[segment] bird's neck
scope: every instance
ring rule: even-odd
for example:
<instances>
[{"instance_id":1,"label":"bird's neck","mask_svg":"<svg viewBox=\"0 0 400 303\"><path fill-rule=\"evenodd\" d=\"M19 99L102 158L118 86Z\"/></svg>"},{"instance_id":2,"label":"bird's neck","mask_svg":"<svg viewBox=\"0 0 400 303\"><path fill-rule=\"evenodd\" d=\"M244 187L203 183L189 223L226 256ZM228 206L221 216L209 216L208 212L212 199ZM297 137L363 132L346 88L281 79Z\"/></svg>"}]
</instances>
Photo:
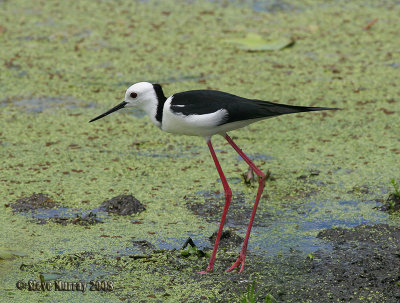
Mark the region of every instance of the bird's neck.
<instances>
[{"instance_id":1,"label":"bird's neck","mask_svg":"<svg viewBox=\"0 0 400 303\"><path fill-rule=\"evenodd\" d=\"M152 101L153 102L147 102L143 109L146 111L153 123L159 127L161 127L163 111L164 104L167 98L165 96L162 89L161 85L157 84L153 84L153 86L155 94L155 99L153 96Z\"/></svg>"}]
</instances>

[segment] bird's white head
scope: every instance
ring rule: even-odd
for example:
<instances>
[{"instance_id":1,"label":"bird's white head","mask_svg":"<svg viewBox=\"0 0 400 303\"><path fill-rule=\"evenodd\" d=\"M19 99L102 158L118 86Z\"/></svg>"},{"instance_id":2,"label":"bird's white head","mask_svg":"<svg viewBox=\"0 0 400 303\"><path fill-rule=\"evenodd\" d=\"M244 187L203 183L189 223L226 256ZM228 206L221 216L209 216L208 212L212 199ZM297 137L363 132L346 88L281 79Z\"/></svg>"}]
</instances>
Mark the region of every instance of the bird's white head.
<instances>
[{"instance_id":1,"label":"bird's white head","mask_svg":"<svg viewBox=\"0 0 400 303\"><path fill-rule=\"evenodd\" d=\"M140 82L134 84L127 89L125 95L125 100L121 103L106 112L91 120L88 122L92 122L99 119L104 117L116 111L125 107L137 107L145 111L150 117L153 122L158 125L160 123L157 119L157 110L162 102L162 106L166 98L165 99L161 86L158 84L154 84L147 82Z\"/></svg>"},{"instance_id":2,"label":"bird's white head","mask_svg":"<svg viewBox=\"0 0 400 303\"><path fill-rule=\"evenodd\" d=\"M157 101L157 96L153 84L146 82L140 82L132 85L126 90L125 97L126 107L135 107L144 108L155 101Z\"/></svg>"}]
</instances>

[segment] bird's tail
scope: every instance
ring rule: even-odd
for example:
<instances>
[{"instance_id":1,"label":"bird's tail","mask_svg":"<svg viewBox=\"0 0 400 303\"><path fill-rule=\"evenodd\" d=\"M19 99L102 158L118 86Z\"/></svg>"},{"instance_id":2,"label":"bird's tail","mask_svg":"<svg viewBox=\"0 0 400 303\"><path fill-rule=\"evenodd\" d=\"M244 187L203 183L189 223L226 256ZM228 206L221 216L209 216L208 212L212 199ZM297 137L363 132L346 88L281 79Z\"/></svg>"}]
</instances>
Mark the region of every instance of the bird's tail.
<instances>
[{"instance_id":1,"label":"bird's tail","mask_svg":"<svg viewBox=\"0 0 400 303\"><path fill-rule=\"evenodd\" d=\"M292 105L280 104L270 102L262 101L257 101L258 105L260 109L260 111L264 111L265 112L265 116L274 116L287 114L304 112L313 111L334 110L340 110L340 108L315 107L297 106Z\"/></svg>"}]
</instances>

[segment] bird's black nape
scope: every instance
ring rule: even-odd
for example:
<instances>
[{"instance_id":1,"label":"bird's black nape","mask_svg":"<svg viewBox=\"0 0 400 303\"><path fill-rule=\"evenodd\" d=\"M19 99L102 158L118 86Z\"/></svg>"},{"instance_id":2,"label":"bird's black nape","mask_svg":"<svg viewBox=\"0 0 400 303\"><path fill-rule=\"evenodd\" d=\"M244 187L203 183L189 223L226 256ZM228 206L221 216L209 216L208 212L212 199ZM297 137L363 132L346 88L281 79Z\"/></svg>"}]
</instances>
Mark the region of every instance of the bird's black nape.
<instances>
[{"instance_id":1,"label":"bird's black nape","mask_svg":"<svg viewBox=\"0 0 400 303\"><path fill-rule=\"evenodd\" d=\"M165 101L167 99L164 94L162 88L160 84L153 84L153 87L157 97L158 102L156 116L156 120L160 122L162 121L162 115Z\"/></svg>"}]
</instances>

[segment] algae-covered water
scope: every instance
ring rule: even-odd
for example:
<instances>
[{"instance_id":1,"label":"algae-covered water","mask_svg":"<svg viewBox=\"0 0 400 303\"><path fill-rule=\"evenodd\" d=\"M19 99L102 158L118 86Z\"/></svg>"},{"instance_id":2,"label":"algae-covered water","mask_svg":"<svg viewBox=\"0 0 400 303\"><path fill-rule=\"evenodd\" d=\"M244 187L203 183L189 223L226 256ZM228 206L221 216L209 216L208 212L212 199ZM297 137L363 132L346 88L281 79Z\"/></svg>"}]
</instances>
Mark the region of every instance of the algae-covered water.
<instances>
[{"instance_id":1,"label":"algae-covered water","mask_svg":"<svg viewBox=\"0 0 400 303\"><path fill-rule=\"evenodd\" d=\"M0 214L0 301L81 302L91 301L164 302L235 301L251 282L255 281L262 302L269 294L279 302L336 302L340 301L395 302L400 296L395 267L398 262L398 214L380 208L394 189L390 180L399 182L400 136L400 100L399 3L395 1L107 1L22 1L0 1L0 165L2 203ZM192 252L181 253L180 247L189 236L201 250L209 253L213 244L208 239L217 228L224 201L223 188L203 138L176 136L162 132L139 110L123 110L94 123L87 122L122 101L126 88L139 80L161 83L166 95L190 89L216 89L251 98L304 106L339 107L340 111L288 115L256 123L229 134L263 171L271 173L256 216L244 273L224 272L236 259L241 245L220 249L213 274L197 275L208 265L208 257ZM243 181L247 166L221 137L215 136L213 143L233 192L232 206L226 224L237 236L244 236L257 188ZM113 288L99 291L32 291L17 289L16 282L31 280L42 282L55 281L104 281L113 283ZM103 202L119 195L132 195L144 205L145 211L127 216L110 215L98 209ZM31 197L36 192L55 205L48 209L16 211L19 199ZM231 42L249 36L262 38L271 50L255 51ZM343 229L350 244L325 238L320 235ZM362 239L352 235L363 234L364 226L378 229ZM360 261L346 263L345 251ZM375 254L381 258L370 266L365 265ZM290 46L279 49L280 41L290 41ZM374 245L361 245L371 238Z\"/></svg>"}]
</instances>

